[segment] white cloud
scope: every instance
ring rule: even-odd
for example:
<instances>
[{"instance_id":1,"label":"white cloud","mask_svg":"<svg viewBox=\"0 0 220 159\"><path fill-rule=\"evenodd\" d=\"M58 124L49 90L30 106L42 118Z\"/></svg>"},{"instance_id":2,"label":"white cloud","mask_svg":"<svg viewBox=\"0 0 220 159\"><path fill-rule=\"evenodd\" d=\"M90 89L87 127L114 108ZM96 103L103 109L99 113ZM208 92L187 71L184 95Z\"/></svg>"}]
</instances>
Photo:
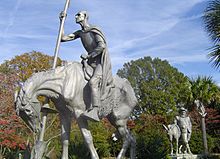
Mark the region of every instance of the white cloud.
<instances>
[{"instance_id":1,"label":"white cloud","mask_svg":"<svg viewBox=\"0 0 220 159\"><path fill-rule=\"evenodd\" d=\"M15 5L11 13L10 12L9 20L7 26L3 32L3 37L4 39L7 35L9 28L13 26L14 25L14 21L15 17L20 5L22 0L17 0Z\"/></svg>"},{"instance_id":2,"label":"white cloud","mask_svg":"<svg viewBox=\"0 0 220 159\"><path fill-rule=\"evenodd\" d=\"M162 57L162 59L164 59L168 61L172 64L179 64L191 62L191 63L194 62L196 63L197 62L207 61L207 57L205 53L201 53L199 54L188 55L182 56L178 56L166 57Z\"/></svg>"},{"instance_id":3,"label":"white cloud","mask_svg":"<svg viewBox=\"0 0 220 159\"><path fill-rule=\"evenodd\" d=\"M101 27L106 36L109 47L114 72L121 67L126 62L145 56L157 57L168 60L172 64L184 64L188 69L182 69L183 73L188 73L192 72L203 73L206 68L199 70L198 71L186 64L191 63L202 63L206 61L206 51L209 43L198 19L202 16L201 12L190 14L186 14L205 0L156 0L152 1L142 0L134 1L122 0L118 1L106 0L82 0L80 1L71 1L65 26L66 34L80 28L79 25L75 24L73 15L80 10L87 10L90 15L90 22ZM0 23L0 60L8 59L20 53L35 50L44 52L53 55L59 24L58 14L64 7L65 1L55 0L14 0L7 3L0 1L0 15L2 19ZM79 57L84 51L79 41L70 43L61 44L60 57L69 60L79 60Z\"/></svg>"}]
</instances>

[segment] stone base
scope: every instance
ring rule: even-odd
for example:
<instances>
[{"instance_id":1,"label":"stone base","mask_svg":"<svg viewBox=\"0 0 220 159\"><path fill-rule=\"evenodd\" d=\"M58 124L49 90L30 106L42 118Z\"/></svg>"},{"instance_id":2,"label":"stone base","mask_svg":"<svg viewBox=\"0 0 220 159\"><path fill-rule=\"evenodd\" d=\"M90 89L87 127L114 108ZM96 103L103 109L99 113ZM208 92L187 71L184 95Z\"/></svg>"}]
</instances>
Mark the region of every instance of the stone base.
<instances>
[{"instance_id":1,"label":"stone base","mask_svg":"<svg viewBox=\"0 0 220 159\"><path fill-rule=\"evenodd\" d=\"M191 154L180 154L176 155L170 155L170 158L173 159L203 159L202 156L203 155Z\"/></svg>"}]
</instances>

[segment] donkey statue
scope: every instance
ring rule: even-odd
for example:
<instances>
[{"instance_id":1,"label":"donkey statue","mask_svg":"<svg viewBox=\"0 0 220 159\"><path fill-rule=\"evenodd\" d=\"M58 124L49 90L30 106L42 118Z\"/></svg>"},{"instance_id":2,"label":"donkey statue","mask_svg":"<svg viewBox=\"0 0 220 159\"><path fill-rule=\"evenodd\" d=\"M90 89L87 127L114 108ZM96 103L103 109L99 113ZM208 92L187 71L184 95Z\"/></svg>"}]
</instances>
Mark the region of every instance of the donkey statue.
<instances>
[{"instance_id":1,"label":"donkey statue","mask_svg":"<svg viewBox=\"0 0 220 159\"><path fill-rule=\"evenodd\" d=\"M173 139L175 139L176 143L176 156L178 153L179 140L181 133L179 126L175 123L174 124L170 124L166 127L164 124L163 126L165 129L168 135L170 143L171 149L171 155L173 155Z\"/></svg>"},{"instance_id":2,"label":"donkey statue","mask_svg":"<svg viewBox=\"0 0 220 159\"><path fill-rule=\"evenodd\" d=\"M83 116L84 112L89 108L91 103L90 96L90 89L87 82L84 77L83 67L81 63L75 62L61 67L57 67L56 69L43 72L36 73L26 81L20 90L15 96L15 107L17 113L35 133L41 130L40 125L41 121L40 118L41 104L38 99L38 96L44 96L53 101L60 117L61 125L62 159L68 159L68 149L71 124L72 119L76 120L80 129L86 145L90 153L91 159L99 159L99 157L94 146L92 134L88 128L88 119ZM136 105L137 101L133 90L128 80L120 78L117 75L114 79L115 88L112 88L111 94L105 100L101 101L102 106L99 110L99 117L101 118L106 117L117 130L117 132L123 140L123 145L116 159L123 159L127 150L130 146L130 159L135 159L135 152L136 140L127 127L127 122L131 113Z\"/></svg>"}]
</instances>

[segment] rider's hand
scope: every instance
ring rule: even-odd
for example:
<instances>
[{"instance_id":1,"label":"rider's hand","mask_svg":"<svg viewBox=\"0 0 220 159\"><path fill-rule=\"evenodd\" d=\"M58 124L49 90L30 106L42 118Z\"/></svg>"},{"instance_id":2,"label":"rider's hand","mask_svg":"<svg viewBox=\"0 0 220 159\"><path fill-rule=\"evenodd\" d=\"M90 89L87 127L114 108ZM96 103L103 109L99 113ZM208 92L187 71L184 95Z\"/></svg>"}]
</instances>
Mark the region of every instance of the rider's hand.
<instances>
[{"instance_id":1,"label":"rider's hand","mask_svg":"<svg viewBox=\"0 0 220 159\"><path fill-rule=\"evenodd\" d=\"M59 17L60 21L65 17L68 15L62 11L61 10Z\"/></svg>"},{"instance_id":2,"label":"rider's hand","mask_svg":"<svg viewBox=\"0 0 220 159\"><path fill-rule=\"evenodd\" d=\"M88 55L86 54L82 54L80 57L84 60L88 59Z\"/></svg>"}]
</instances>

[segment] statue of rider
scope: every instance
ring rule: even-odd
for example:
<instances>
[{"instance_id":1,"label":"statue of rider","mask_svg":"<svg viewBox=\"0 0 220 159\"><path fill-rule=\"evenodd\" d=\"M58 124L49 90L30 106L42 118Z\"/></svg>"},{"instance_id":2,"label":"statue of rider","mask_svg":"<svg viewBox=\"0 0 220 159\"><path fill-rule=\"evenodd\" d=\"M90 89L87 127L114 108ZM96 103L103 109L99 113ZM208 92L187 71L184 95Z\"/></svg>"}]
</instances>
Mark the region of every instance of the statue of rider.
<instances>
[{"instance_id":1,"label":"statue of rider","mask_svg":"<svg viewBox=\"0 0 220 159\"><path fill-rule=\"evenodd\" d=\"M62 34L61 42L71 41L80 38L83 46L87 52L87 54L82 54L81 57L83 61L83 63L85 63L92 67L93 72L90 79L89 80L89 84L91 91L91 105L84 114L86 116L98 121L99 120L98 115L98 108L100 107L101 103L101 99L106 98L107 95L110 91L113 86L113 80L111 68L111 64L107 48L107 46L105 38L101 30L95 26L93 26L88 23L88 19L89 17L87 12L85 11L79 11L75 16L76 23L80 24L82 30L78 30L70 34L66 35L64 35L64 30ZM60 15L60 20L66 16L65 12L61 12ZM94 117L94 113L95 115L97 117Z\"/></svg>"},{"instance_id":2,"label":"statue of rider","mask_svg":"<svg viewBox=\"0 0 220 159\"><path fill-rule=\"evenodd\" d=\"M183 145L184 149L184 154L185 152L186 154L188 149L188 153L190 153L191 155L191 149L190 151L189 143L188 143L191 137L192 129L192 124L189 116L187 116L187 109L186 109L183 107L182 106L179 110L179 116L176 116L174 121L179 127L181 132L181 136L182 146L180 148L180 152Z\"/></svg>"}]
</instances>

